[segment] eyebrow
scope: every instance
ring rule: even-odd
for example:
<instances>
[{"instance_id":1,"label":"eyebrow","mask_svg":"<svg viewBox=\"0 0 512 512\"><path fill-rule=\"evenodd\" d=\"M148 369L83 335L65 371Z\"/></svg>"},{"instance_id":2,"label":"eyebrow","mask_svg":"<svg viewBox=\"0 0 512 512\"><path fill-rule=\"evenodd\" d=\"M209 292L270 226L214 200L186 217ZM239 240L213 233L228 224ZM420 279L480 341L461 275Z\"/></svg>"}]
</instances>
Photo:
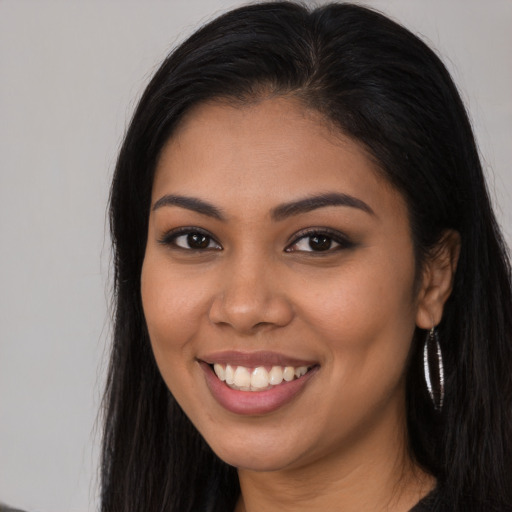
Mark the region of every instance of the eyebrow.
<instances>
[{"instance_id":1,"label":"eyebrow","mask_svg":"<svg viewBox=\"0 0 512 512\"><path fill-rule=\"evenodd\" d=\"M186 209L220 220L225 220L225 216L223 214L221 209L201 199L191 197L174 195L165 195L157 200L153 206L153 211L165 206L177 206Z\"/></svg>"},{"instance_id":2,"label":"eyebrow","mask_svg":"<svg viewBox=\"0 0 512 512\"><path fill-rule=\"evenodd\" d=\"M280 221L292 216L304 213L320 208L332 206L345 206L359 209L371 215L375 215L374 211L368 204L361 200L348 194L338 193L327 193L308 197L288 203L283 204L278 206L272 210L271 214L272 220Z\"/></svg>"},{"instance_id":3,"label":"eyebrow","mask_svg":"<svg viewBox=\"0 0 512 512\"><path fill-rule=\"evenodd\" d=\"M280 221L290 217L325 207L334 206L343 206L356 208L375 216L375 214L371 207L363 201L347 194L339 193L325 193L282 204L274 208L271 212L271 218L275 221ZM157 200L153 206L153 211L165 206L176 206L223 221L226 219L221 209L201 199L187 196L173 195L169 194L163 196Z\"/></svg>"}]
</instances>

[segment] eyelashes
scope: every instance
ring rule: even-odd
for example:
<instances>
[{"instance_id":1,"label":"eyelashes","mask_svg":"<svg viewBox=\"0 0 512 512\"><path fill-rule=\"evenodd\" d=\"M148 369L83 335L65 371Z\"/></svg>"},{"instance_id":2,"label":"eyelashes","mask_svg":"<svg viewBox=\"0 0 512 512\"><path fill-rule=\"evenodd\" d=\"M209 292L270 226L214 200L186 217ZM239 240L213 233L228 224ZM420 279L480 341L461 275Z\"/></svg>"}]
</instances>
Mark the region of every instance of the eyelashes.
<instances>
[{"instance_id":1,"label":"eyelashes","mask_svg":"<svg viewBox=\"0 0 512 512\"><path fill-rule=\"evenodd\" d=\"M329 228L309 228L299 232L293 236L293 241L285 248L285 252L301 252L324 253L331 253L339 250L352 248L355 244L343 233Z\"/></svg>"},{"instance_id":2,"label":"eyelashes","mask_svg":"<svg viewBox=\"0 0 512 512\"><path fill-rule=\"evenodd\" d=\"M303 229L292 236L290 241L283 251L287 253L299 253L332 254L333 252L354 247L355 245L346 235L339 231L323 227ZM201 253L215 251L222 251L223 247L214 237L211 233L201 228L189 226L191 227L183 227L166 232L163 237L158 240L159 243L170 248L188 252Z\"/></svg>"},{"instance_id":3,"label":"eyelashes","mask_svg":"<svg viewBox=\"0 0 512 512\"><path fill-rule=\"evenodd\" d=\"M214 239L212 235L205 230L195 227L185 227L173 230L166 233L159 241L160 244L188 251L222 250L221 245Z\"/></svg>"}]
</instances>

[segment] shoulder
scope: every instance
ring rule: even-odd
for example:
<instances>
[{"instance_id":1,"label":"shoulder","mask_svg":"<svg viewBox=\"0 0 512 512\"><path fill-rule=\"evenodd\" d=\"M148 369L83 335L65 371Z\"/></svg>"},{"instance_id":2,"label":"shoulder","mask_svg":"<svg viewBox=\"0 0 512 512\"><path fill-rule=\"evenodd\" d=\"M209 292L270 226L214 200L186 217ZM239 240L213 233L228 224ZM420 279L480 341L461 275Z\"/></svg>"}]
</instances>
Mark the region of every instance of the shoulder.
<instances>
[{"instance_id":1,"label":"shoulder","mask_svg":"<svg viewBox=\"0 0 512 512\"><path fill-rule=\"evenodd\" d=\"M9 507L6 505L2 503L0 503L0 512L23 512L22 510Z\"/></svg>"},{"instance_id":2,"label":"shoulder","mask_svg":"<svg viewBox=\"0 0 512 512\"><path fill-rule=\"evenodd\" d=\"M438 494L437 490L433 490L411 509L410 512L433 512L437 510L436 505Z\"/></svg>"},{"instance_id":3,"label":"shoulder","mask_svg":"<svg viewBox=\"0 0 512 512\"><path fill-rule=\"evenodd\" d=\"M494 503L490 502L482 503L478 503L471 499L467 499L465 503L457 508L448 502L436 488L411 509L410 512L455 512L459 511L464 512L512 512L512 508Z\"/></svg>"}]
</instances>

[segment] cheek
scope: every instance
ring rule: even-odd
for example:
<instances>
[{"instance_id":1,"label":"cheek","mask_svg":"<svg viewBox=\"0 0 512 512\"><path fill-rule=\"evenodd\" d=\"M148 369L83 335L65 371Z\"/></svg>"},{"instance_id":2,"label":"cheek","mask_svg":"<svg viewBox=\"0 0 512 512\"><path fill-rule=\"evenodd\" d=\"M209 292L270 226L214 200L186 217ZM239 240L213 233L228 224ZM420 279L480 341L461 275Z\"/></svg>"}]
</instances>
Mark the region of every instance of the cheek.
<instances>
[{"instance_id":1,"label":"cheek","mask_svg":"<svg viewBox=\"0 0 512 512\"><path fill-rule=\"evenodd\" d=\"M185 279L182 272L175 272L169 262L148 252L144 261L141 278L141 293L144 313L154 354L164 378L169 366L176 364L183 358L175 356L187 354L198 325L208 307L204 287L195 285L194 280L189 276Z\"/></svg>"},{"instance_id":2,"label":"cheek","mask_svg":"<svg viewBox=\"0 0 512 512\"><path fill-rule=\"evenodd\" d=\"M350 354L351 364L358 361L362 365L372 365L387 360L389 354L406 358L415 327L414 278L413 258L404 257L398 260L385 254L376 254L368 258L355 258L340 269L333 271L328 280L310 280L300 300L301 315L312 329L328 342L331 357L339 364L348 363L349 358L344 356Z\"/></svg>"},{"instance_id":3,"label":"cheek","mask_svg":"<svg viewBox=\"0 0 512 512\"><path fill-rule=\"evenodd\" d=\"M323 365L328 383L323 387L337 391L324 397L324 402L318 404L319 414L325 418L335 437L343 424L348 429L372 420L372 414L383 410L393 397L401 397L407 360L415 326L415 319L413 298L414 270L411 265L409 272L408 262L395 262L379 258L379 261L355 261L330 279L328 286L318 282L310 286L301 303L301 316L308 323L304 332L308 332L325 348ZM344 411L351 411L351 416L347 417Z\"/></svg>"}]
</instances>

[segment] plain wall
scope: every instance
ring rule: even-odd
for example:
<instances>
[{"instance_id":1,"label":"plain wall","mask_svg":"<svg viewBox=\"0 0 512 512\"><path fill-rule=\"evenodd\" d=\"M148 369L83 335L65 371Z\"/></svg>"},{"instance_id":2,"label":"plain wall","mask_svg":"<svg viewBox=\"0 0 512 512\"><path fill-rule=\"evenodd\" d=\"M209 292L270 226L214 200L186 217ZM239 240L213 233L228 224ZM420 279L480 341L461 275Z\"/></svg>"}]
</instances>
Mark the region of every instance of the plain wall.
<instances>
[{"instance_id":1,"label":"plain wall","mask_svg":"<svg viewBox=\"0 0 512 512\"><path fill-rule=\"evenodd\" d=\"M60 512L96 510L98 505L97 460L100 437L95 426L99 408L110 330L108 307L110 250L106 214L109 184L118 148L134 105L155 67L174 44L216 13L243 2L214 0L141 1L133 2L0 0L0 492L0 501L33 511ZM453 74L471 114L497 209L509 244L512 240L512 177L509 167L512 157L512 2L506 0L376 0L363 2L390 14L435 47Z\"/></svg>"}]
</instances>

